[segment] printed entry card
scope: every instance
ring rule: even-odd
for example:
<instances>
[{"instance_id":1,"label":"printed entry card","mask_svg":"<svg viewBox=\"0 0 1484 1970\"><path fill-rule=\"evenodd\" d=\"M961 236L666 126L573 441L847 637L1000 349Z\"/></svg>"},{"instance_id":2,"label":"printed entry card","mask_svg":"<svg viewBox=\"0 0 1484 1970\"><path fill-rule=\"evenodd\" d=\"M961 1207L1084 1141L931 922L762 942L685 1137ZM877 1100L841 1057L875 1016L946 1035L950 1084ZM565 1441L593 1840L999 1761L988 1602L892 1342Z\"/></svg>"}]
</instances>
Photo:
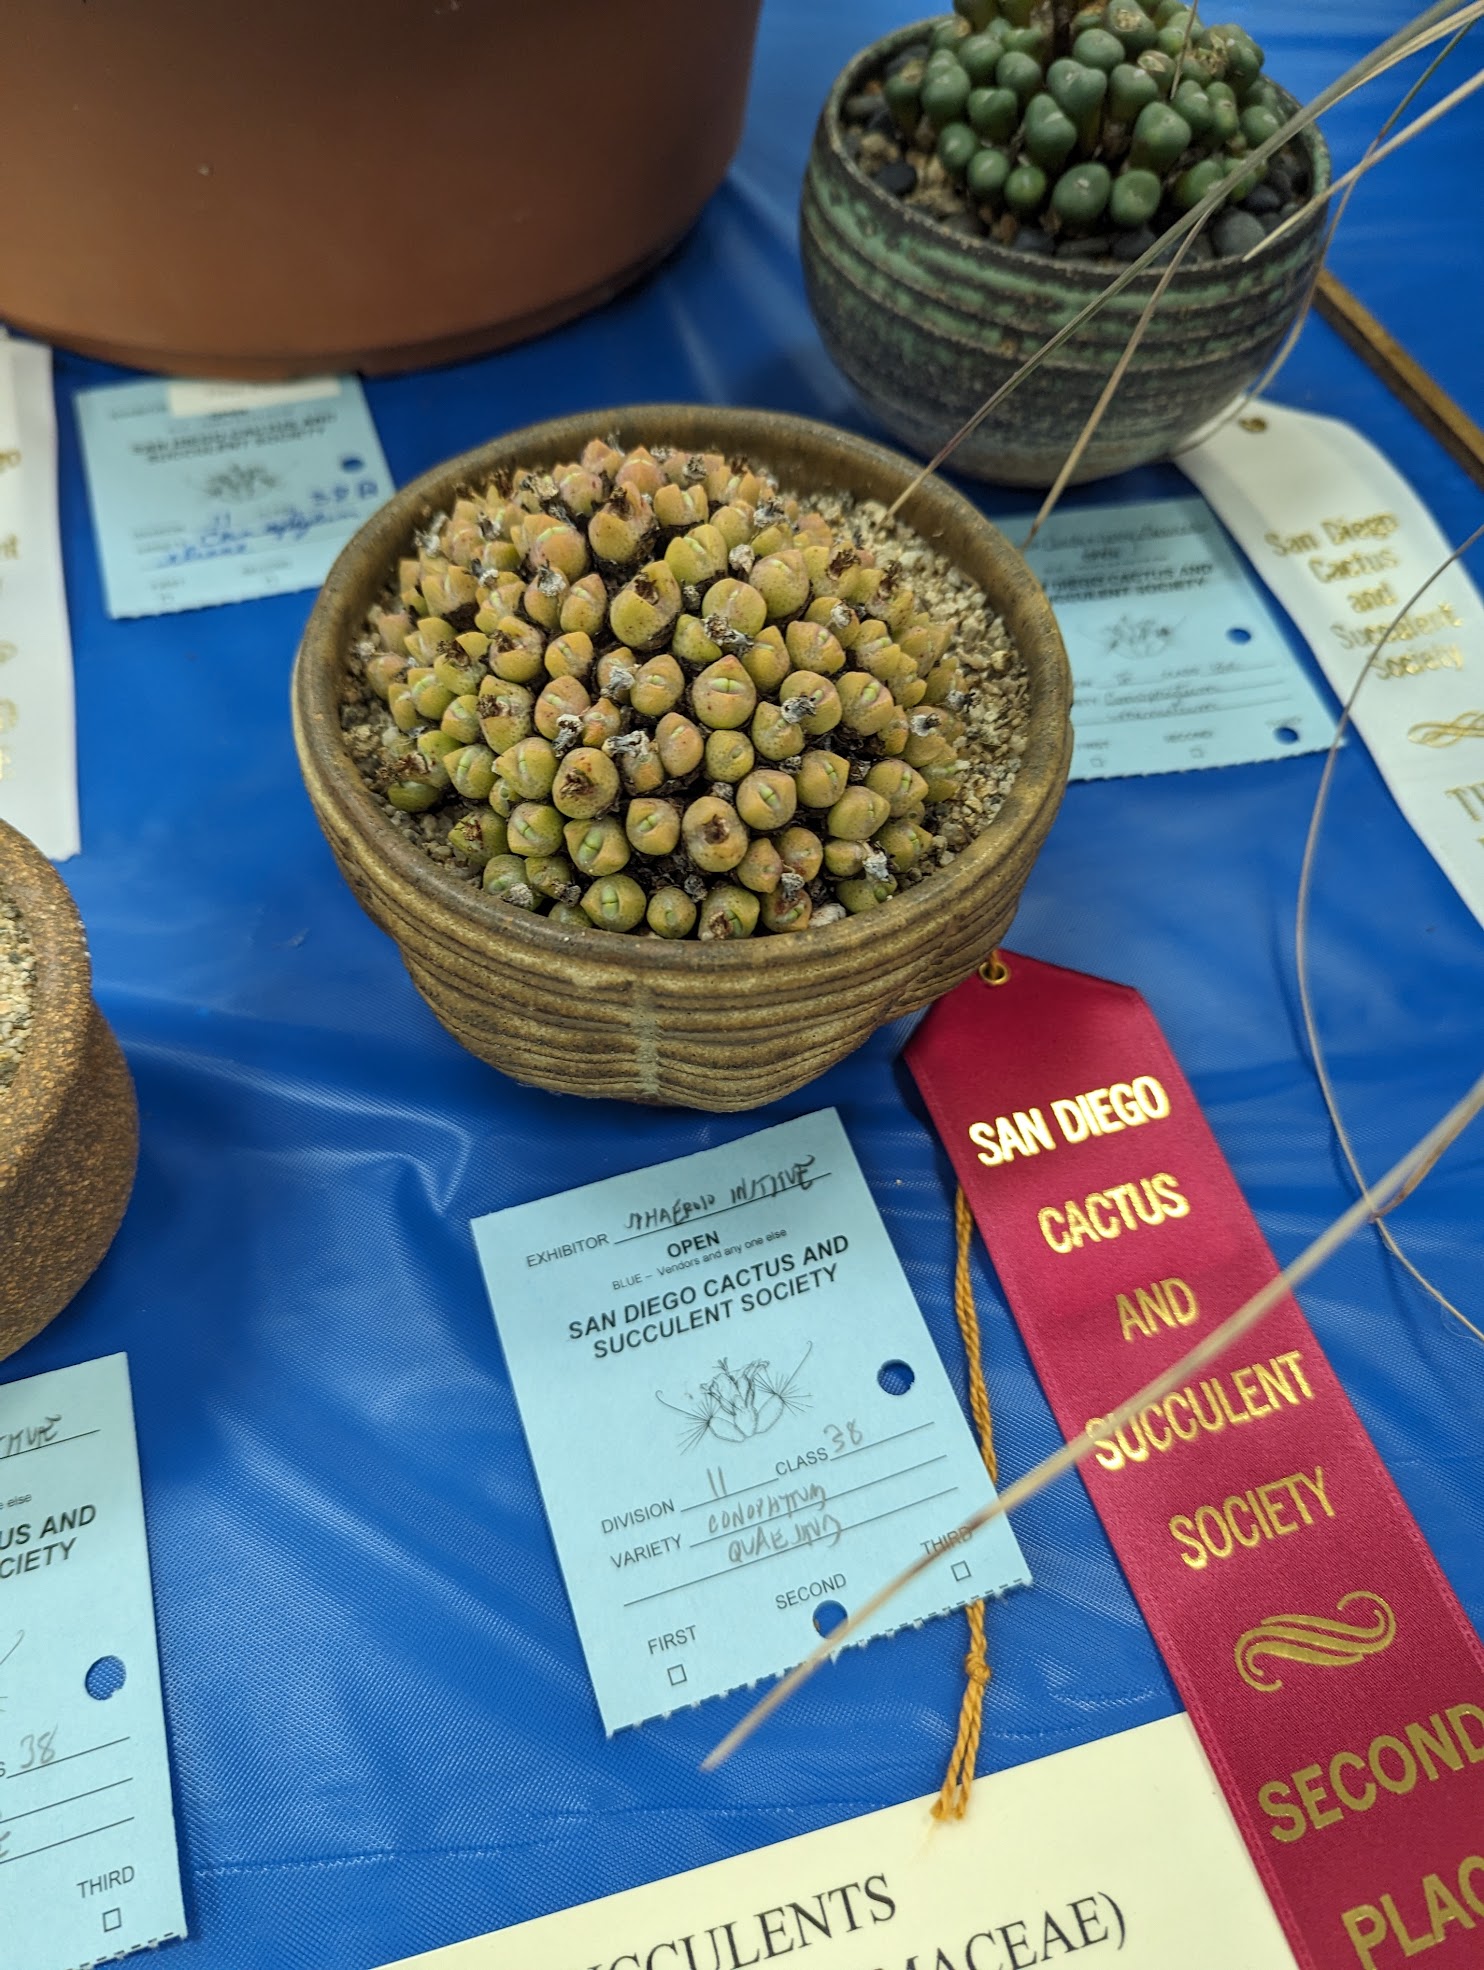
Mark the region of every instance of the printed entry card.
<instances>
[{"instance_id":1,"label":"printed entry card","mask_svg":"<svg viewBox=\"0 0 1484 1970\"><path fill-rule=\"evenodd\" d=\"M1057 510L1028 549L1026 559L1045 588L1065 637L1075 687L1073 779L1095 779L1258 762L1326 748L1333 738L1334 720L1296 660L1259 584L1250 576L1204 499L1185 497ZM1023 522L1002 521L1012 540L1024 537Z\"/></svg>"},{"instance_id":2,"label":"printed entry card","mask_svg":"<svg viewBox=\"0 0 1484 1970\"><path fill-rule=\"evenodd\" d=\"M392 494L392 483L359 380L331 377L290 385L181 384L162 380L101 387L80 393L77 402L88 486L110 615L116 618L160 614L318 586L350 535Z\"/></svg>"},{"instance_id":3,"label":"printed entry card","mask_svg":"<svg viewBox=\"0 0 1484 1970\"><path fill-rule=\"evenodd\" d=\"M472 1228L604 1725L608 1733L790 1669L871 1591L926 1550L940 1558L858 1637L863 1641L1030 1580L1026 1564L1004 1520L955 1545L953 1529L994 1495L982 1460L836 1113L830 1109L685 1158L478 1219Z\"/></svg>"},{"instance_id":4,"label":"printed entry card","mask_svg":"<svg viewBox=\"0 0 1484 1970\"><path fill-rule=\"evenodd\" d=\"M77 1970L185 1934L143 1510L126 1357L117 1355L0 1387L0 1960L6 1970Z\"/></svg>"}]
</instances>

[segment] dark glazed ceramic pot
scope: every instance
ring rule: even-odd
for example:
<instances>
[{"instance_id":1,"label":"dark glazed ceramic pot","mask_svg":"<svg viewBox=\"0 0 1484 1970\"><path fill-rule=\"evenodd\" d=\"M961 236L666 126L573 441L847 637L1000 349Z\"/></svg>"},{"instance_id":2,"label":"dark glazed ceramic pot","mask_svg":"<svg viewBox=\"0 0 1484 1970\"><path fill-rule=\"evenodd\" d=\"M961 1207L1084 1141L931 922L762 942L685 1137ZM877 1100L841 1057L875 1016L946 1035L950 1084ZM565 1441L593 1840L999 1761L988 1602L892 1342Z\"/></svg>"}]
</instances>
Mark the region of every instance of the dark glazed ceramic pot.
<instances>
[{"instance_id":1,"label":"dark glazed ceramic pot","mask_svg":"<svg viewBox=\"0 0 1484 1970\"><path fill-rule=\"evenodd\" d=\"M916 476L908 459L829 426L779 414L707 407L647 406L581 415L531 427L445 463L402 490L343 550L310 614L292 684L296 741L310 799L343 872L367 912L395 938L416 985L447 1029L472 1052L516 1079L563 1091L726 1111L760 1106L812 1080L890 1019L921 1006L962 980L1004 936L1064 790L1070 755L1070 678L1063 644L1045 596L1018 553L976 509L939 479L924 483L900 517L973 579L1005 620L1030 673L1030 727L1019 775L992 824L953 861L878 910L802 934L703 944L566 927L493 901L474 886L451 879L391 826L363 782L343 740L340 712L345 656L413 531L501 468L541 468L578 455L590 438L718 451L763 465L801 497L831 488L889 502Z\"/></svg>"},{"instance_id":2,"label":"dark glazed ceramic pot","mask_svg":"<svg viewBox=\"0 0 1484 1970\"><path fill-rule=\"evenodd\" d=\"M257 0L129 0L125 6L32 3L0 7L5 160L14 194L0 201L0 315L40 337L119 362L189 374L268 378L325 369L392 370L460 357L535 334L606 299L662 258L692 223L726 171L740 135L760 0L566 0L562 6L497 0Z\"/></svg>"},{"instance_id":3,"label":"dark glazed ceramic pot","mask_svg":"<svg viewBox=\"0 0 1484 1970\"><path fill-rule=\"evenodd\" d=\"M805 178L801 212L801 242L808 297L827 349L882 424L917 453L930 457L1034 350L1108 284L1107 266L1021 254L993 240L959 235L880 188L852 160L843 144L842 103L901 48L921 39L929 22L903 28L862 50L836 81L821 113ZM1260 376L1294 319L1323 252L1323 208L1315 206L1291 232L1248 262L1219 258L1177 271L1076 477L1083 482L1165 457ZM1038 369L953 455L953 468L998 483L1043 487L1051 484L1090 414L1156 282L1153 272L1139 276ZM1330 181L1329 153L1316 129L1303 138L1316 190Z\"/></svg>"},{"instance_id":4,"label":"dark glazed ceramic pot","mask_svg":"<svg viewBox=\"0 0 1484 1970\"><path fill-rule=\"evenodd\" d=\"M16 1351L64 1307L96 1269L116 1232L133 1186L139 1126L133 1085L117 1042L92 1000L90 967L81 924L69 893L52 867L24 837L0 821L0 893L20 912L36 956L29 1042L9 1087L0 1096L0 1359Z\"/></svg>"}]
</instances>

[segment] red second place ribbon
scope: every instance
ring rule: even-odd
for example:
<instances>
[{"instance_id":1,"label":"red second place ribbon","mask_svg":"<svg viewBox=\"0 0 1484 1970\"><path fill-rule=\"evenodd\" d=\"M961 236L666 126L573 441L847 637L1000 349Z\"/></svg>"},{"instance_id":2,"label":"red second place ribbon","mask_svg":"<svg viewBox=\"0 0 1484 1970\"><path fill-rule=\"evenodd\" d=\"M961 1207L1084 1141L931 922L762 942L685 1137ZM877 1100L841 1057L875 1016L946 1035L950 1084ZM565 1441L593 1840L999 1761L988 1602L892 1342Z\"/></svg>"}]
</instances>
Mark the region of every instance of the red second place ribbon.
<instances>
[{"instance_id":1,"label":"red second place ribbon","mask_svg":"<svg viewBox=\"0 0 1484 1970\"><path fill-rule=\"evenodd\" d=\"M1304 1970L1387 1970L1427 1950L1429 1970L1477 1970L1484 1961L1484 1652L1295 1302L1287 1297L1215 1368L1144 1411L1135 1424L1106 1437L1099 1420L1276 1275L1278 1268L1148 1007L1133 989L1007 953L1008 979L996 988L975 976L936 1005L910 1043L907 1058L946 1145L1063 1433L1095 1437L1085 1480Z\"/></svg>"}]
</instances>

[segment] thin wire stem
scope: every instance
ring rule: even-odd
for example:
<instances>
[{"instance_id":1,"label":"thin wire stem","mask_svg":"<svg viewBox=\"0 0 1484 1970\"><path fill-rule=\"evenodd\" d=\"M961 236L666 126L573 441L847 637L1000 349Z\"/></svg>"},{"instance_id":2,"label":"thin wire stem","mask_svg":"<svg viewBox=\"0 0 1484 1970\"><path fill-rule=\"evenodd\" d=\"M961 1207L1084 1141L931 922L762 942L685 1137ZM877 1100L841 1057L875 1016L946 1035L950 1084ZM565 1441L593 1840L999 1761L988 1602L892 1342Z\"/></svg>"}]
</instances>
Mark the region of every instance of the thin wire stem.
<instances>
[{"instance_id":1,"label":"thin wire stem","mask_svg":"<svg viewBox=\"0 0 1484 1970\"><path fill-rule=\"evenodd\" d=\"M1315 194L1259 244L1242 256L1242 265L1286 236L1306 215L1313 204L1326 202L1339 193L1345 192L1378 165L1454 109L1484 85L1484 67L1460 85L1321 192Z\"/></svg>"},{"instance_id":2,"label":"thin wire stem","mask_svg":"<svg viewBox=\"0 0 1484 1970\"><path fill-rule=\"evenodd\" d=\"M1046 495L1029 531L1021 545L1022 552L1029 548L1045 521L1049 518L1076 472L1133 360L1147 327L1185 256L1200 234L1195 227L1181 241L1160 277L1091 413Z\"/></svg>"},{"instance_id":3,"label":"thin wire stem","mask_svg":"<svg viewBox=\"0 0 1484 1970\"><path fill-rule=\"evenodd\" d=\"M1317 846L1343 738L1362 687L1389 639L1433 584L1484 536L1484 522L1434 570L1395 616L1361 668L1346 699L1321 774L1302 857L1295 912L1295 963L1303 1024L1321 1093L1335 1134L1357 1187L1364 1192L1365 1178L1341 1113L1318 1030L1309 964L1312 885ZM1484 1331L1450 1300L1426 1276L1406 1254L1380 1213L1376 1219L1376 1230L1393 1257L1433 1299L1483 1343ZM1388 1210L1401 1203L1427 1174L1428 1166L1421 1166L1409 1183L1399 1189Z\"/></svg>"},{"instance_id":4,"label":"thin wire stem","mask_svg":"<svg viewBox=\"0 0 1484 1970\"><path fill-rule=\"evenodd\" d=\"M1312 313L1321 273L1356 187L1353 183L1346 189L1330 217L1324 243L1302 305L1281 346L1257 382L1231 402L1218 416L1170 455L1175 458L1209 440L1246 412L1252 403L1268 391L1289 360ZM1404 93L1368 144L1364 158L1370 159L1417 96L1476 24L1470 19L1456 31Z\"/></svg>"},{"instance_id":5,"label":"thin wire stem","mask_svg":"<svg viewBox=\"0 0 1484 1970\"><path fill-rule=\"evenodd\" d=\"M1197 8L1193 0L1187 13L1181 45L1175 60L1172 76L1170 94L1172 98L1182 79L1182 70L1189 48L1196 21Z\"/></svg>"}]
</instances>

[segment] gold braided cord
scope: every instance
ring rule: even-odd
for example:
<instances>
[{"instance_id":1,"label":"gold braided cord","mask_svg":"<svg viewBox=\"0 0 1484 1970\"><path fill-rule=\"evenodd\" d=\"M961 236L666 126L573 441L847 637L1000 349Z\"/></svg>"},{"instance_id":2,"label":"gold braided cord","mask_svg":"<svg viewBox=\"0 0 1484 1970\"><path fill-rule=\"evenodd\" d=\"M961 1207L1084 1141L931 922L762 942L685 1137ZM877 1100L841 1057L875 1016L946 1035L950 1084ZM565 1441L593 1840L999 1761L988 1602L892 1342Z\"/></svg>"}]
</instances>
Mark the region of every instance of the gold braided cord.
<instances>
[{"instance_id":1,"label":"gold braided cord","mask_svg":"<svg viewBox=\"0 0 1484 1970\"><path fill-rule=\"evenodd\" d=\"M983 1366L980 1332L970 1270L970 1248L974 1223L965 1192L959 1187L955 1201L956 1259L955 1282L955 1310L966 1352L970 1409L978 1432L982 1457L992 1482L999 1482L992 1421Z\"/></svg>"},{"instance_id":2,"label":"gold braided cord","mask_svg":"<svg viewBox=\"0 0 1484 1970\"><path fill-rule=\"evenodd\" d=\"M964 1609L971 1642L964 1663L967 1685L962 1702L958 1730L944 1783L932 1813L936 1819L963 1819L972 1793L982 1728L984 1698L992 1673L987 1657L984 1602L980 1598ZM956 1261L955 1274L955 1310L965 1350L970 1407L978 1433L982 1457L992 1482L998 1479L991 1412L983 1369L980 1332L970 1270L970 1247L974 1221L962 1187L955 1198Z\"/></svg>"}]
</instances>

